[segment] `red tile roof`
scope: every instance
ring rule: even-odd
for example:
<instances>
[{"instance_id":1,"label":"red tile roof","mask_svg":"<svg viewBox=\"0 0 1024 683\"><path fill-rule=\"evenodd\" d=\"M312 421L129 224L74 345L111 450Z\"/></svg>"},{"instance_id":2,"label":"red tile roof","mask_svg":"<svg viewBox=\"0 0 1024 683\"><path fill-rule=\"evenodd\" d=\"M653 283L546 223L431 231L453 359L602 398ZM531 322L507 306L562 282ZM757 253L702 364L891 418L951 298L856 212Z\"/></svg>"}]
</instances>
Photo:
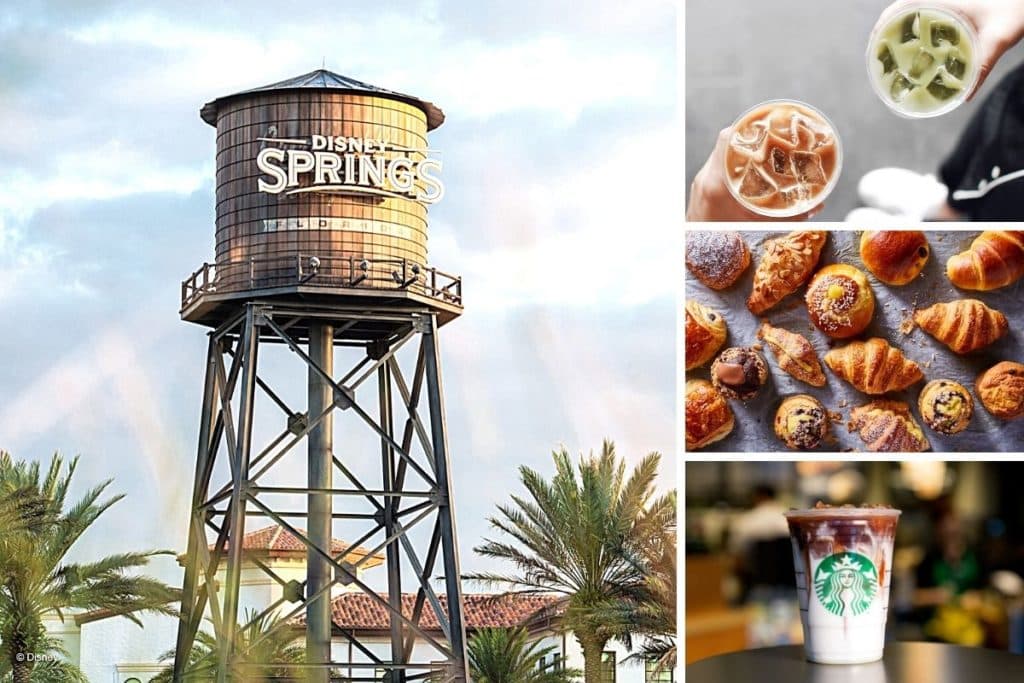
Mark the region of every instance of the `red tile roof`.
<instances>
[{"instance_id":1,"label":"red tile roof","mask_svg":"<svg viewBox=\"0 0 1024 683\"><path fill-rule=\"evenodd\" d=\"M555 605L560 598L555 595L525 595L465 594L463 598L464 604L464 618L468 629L492 627L513 627L525 624L541 610ZM347 630L363 630L372 631L389 629L388 615L385 609L362 592L349 592L337 596L332 602L332 617L336 628ZM430 631L439 631L438 621L429 603L425 600L420 623L421 627ZM415 602L415 593L405 593L402 597L402 613L411 619ZM447 597L439 594L438 598L443 611L447 613ZM304 623L304 617L299 617L297 623Z\"/></svg>"},{"instance_id":2,"label":"red tile roof","mask_svg":"<svg viewBox=\"0 0 1024 683\"><path fill-rule=\"evenodd\" d=\"M298 555L305 556L307 552L307 546L295 536L280 525L272 525L244 534L243 539L243 550L250 552L264 552L273 556L287 556ZM368 550L360 545L349 550L345 559L352 561L360 559L368 554ZM337 555L345 551L349 544L342 540L332 539L331 549L333 554ZM384 560L384 556L379 553L364 564L364 568L378 565ZM301 534L305 535L306 531L299 527L295 527ZM230 545L229 541L225 546L225 552ZM210 544L210 549L214 549L214 544Z\"/></svg>"}]
</instances>

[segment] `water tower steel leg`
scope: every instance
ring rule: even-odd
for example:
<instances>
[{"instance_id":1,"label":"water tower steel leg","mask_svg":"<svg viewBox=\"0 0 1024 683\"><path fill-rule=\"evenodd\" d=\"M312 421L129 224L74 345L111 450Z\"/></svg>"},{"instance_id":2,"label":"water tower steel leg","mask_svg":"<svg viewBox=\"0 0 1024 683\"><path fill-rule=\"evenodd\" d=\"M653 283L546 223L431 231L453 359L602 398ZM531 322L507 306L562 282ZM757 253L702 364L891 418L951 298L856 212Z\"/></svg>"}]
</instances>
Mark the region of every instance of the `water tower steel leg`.
<instances>
[{"instance_id":1,"label":"water tower steel leg","mask_svg":"<svg viewBox=\"0 0 1024 683\"><path fill-rule=\"evenodd\" d=\"M329 412L308 435L308 488L322 490L308 495L308 531L310 542L331 553L333 499L332 495L321 491L332 488L333 456L333 412ZM324 664L331 661L331 597L328 589L322 596L307 603L307 663ZM334 329L332 325L313 322L310 326L309 357L311 362L317 366L328 376L333 377ZM312 420L334 403L334 389L320 373L311 366L308 371L308 414ZM311 549L307 555L306 595L311 596L332 583L332 565ZM308 680L320 683L328 683L330 672L328 668L312 669Z\"/></svg>"},{"instance_id":2,"label":"water tower steel leg","mask_svg":"<svg viewBox=\"0 0 1024 683\"><path fill-rule=\"evenodd\" d=\"M454 659L453 681L469 681L461 585L461 576L454 511L452 501L446 421L441 382L440 353L437 337L437 324L435 315L430 315L424 334L427 389L437 484L440 497L438 512L440 524L442 561L444 567L449 619L451 648Z\"/></svg>"},{"instance_id":3,"label":"water tower steel leg","mask_svg":"<svg viewBox=\"0 0 1024 683\"><path fill-rule=\"evenodd\" d=\"M200 518L200 507L207 497L212 466L211 436L215 419L217 398L216 366L221 352L220 343L211 336L209 340L195 474L182 595L182 611L178 626L173 673L173 681L181 680L195 636L194 624L198 625L197 610L200 618L204 607L196 604L200 568L198 564L199 551L198 544L206 544L205 520Z\"/></svg>"},{"instance_id":4,"label":"water tower steel leg","mask_svg":"<svg viewBox=\"0 0 1024 683\"><path fill-rule=\"evenodd\" d=\"M241 367L240 384L240 402L234 452L230 456L233 460L233 484L230 502L229 531L229 544L227 556L223 621L223 637L219 644L217 675L217 683L226 683L230 678L231 662L238 623L238 600L243 548L242 541L245 531L246 501L249 494L249 465L255 392L258 343L257 313L253 305L248 305L239 350Z\"/></svg>"},{"instance_id":5,"label":"water tower steel leg","mask_svg":"<svg viewBox=\"0 0 1024 683\"><path fill-rule=\"evenodd\" d=\"M388 580L389 603L401 614L402 606L401 562L399 545L397 540L388 544L386 548L386 557ZM394 440L394 427L392 411L391 376L389 365L385 363L378 368L378 392L380 408L380 425L385 433ZM401 492L401 484L396 480L395 453L388 439L381 438L383 487L387 491ZM393 612L389 617L391 640L391 662L401 665L405 663L403 642L402 623ZM392 537L396 530L396 512L402 498L395 496L385 498L383 502L382 520L386 538ZM390 678L390 683L402 683L405 679L405 669L394 669ZM408 452L408 445L403 444L403 448Z\"/></svg>"}]
</instances>

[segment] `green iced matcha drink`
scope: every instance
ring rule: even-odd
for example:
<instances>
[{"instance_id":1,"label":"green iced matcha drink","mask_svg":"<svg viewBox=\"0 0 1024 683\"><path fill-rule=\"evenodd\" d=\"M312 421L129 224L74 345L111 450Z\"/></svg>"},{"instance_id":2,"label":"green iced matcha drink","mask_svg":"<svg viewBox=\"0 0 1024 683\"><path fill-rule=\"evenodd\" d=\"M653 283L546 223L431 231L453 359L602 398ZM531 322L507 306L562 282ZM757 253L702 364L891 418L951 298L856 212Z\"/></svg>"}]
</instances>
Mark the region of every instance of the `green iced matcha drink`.
<instances>
[{"instance_id":1,"label":"green iced matcha drink","mask_svg":"<svg viewBox=\"0 0 1024 683\"><path fill-rule=\"evenodd\" d=\"M873 33L869 42L867 61L872 84L880 98L896 112L909 117L937 116L953 109L965 99L974 86L978 76L976 57L976 35L968 22L951 11L923 3L908 6L892 16Z\"/></svg>"}]
</instances>

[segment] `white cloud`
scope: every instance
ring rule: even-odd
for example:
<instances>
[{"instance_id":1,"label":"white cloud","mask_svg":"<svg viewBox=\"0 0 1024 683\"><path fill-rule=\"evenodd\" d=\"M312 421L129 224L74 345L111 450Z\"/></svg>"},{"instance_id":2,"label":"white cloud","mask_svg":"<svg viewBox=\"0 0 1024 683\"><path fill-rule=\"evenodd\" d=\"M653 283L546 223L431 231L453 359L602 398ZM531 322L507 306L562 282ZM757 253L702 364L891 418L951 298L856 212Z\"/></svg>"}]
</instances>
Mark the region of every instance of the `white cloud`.
<instances>
[{"instance_id":1,"label":"white cloud","mask_svg":"<svg viewBox=\"0 0 1024 683\"><path fill-rule=\"evenodd\" d=\"M457 243L452 229L435 220L432 230L430 259L443 270L453 270L463 275L466 299L474 308L499 311L518 306L541 303L554 306L630 307L674 292L676 267L673 250L682 210L675 203L680 179L678 156L672 153L674 130L668 125L617 139L606 155L557 175L510 178L490 196L480 227L488 233L515 232L526 237L517 243L500 240L494 246L469 249Z\"/></svg>"}]
</instances>

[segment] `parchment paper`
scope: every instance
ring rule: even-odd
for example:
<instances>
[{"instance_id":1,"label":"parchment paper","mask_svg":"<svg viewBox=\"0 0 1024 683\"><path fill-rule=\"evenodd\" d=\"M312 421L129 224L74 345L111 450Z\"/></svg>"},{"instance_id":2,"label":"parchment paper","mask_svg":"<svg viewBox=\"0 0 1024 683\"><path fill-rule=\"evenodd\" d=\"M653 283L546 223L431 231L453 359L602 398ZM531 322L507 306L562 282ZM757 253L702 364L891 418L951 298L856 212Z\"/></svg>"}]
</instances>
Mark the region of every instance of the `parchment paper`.
<instances>
[{"instance_id":1,"label":"parchment paper","mask_svg":"<svg viewBox=\"0 0 1024 683\"><path fill-rule=\"evenodd\" d=\"M932 254L921 275L905 287L881 284L865 267L859 256L860 231L831 231L817 268L832 263L848 263L866 273L876 298L876 310L871 324L858 340L876 336L884 338L921 366L926 379L901 392L894 392L883 397L906 401L928 438L934 452L1012 452L1024 449L1024 418L1002 421L988 413L977 397L974 385L979 374L1001 360L1024 362L1024 279L990 293L955 289L944 272L947 257L966 249L978 231L926 231ZM749 312L744 303L752 289L753 276L765 240L790 231L741 231L751 251L751 264L737 283L723 291L710 290L686 270L685 295L723 314L729 331L724 347L760 344L770 372L770 380L750 402L730 401L736 420L731 435L699 452L756 452L788 450L773 432L774 413L784 397L799 393L814 395L830 412L839 413L843 418L831 424L835 442L819 446L819 451L865 450L858 434L849 432L846 426L852 409L876 398L861 393L833 373L824 363L825 352L850 340L832 340L812 325L803 300L806 284L764 315L771 324L802 334L816 349L828 384L820 389L799 381L780 369L772 351L755 336L761 320ZM1010 330L1000 341L962 357L916 326L908 335L901 332L901 323L912 315L913 310L961 298L976 298L1007 316ZM975 412L968 430L952 436L941 435L924 425L916 403L923 384L934 379L952 379L964 385L975 398ZM686 378L709 379L710 363L686 373Z\"/></svg>"}]
</instances>

